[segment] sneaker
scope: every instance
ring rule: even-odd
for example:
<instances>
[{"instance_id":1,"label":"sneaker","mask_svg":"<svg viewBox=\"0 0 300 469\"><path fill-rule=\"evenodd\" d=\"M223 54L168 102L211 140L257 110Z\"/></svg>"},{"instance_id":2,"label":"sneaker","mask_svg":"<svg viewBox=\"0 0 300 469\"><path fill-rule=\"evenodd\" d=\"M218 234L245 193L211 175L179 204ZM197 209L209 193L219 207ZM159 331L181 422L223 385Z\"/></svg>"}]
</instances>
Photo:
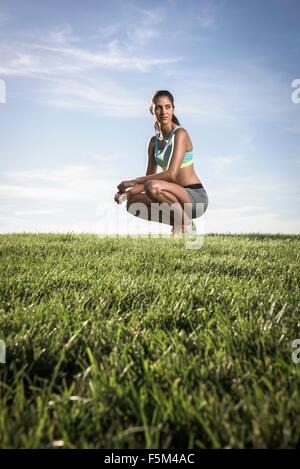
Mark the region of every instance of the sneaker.
<instances>
[{"instance_id":1,"label":"sneaker","mask_svg":"<svg viewBox=\"0 0 300 469\"><path fill-rule=\"evenodd\" d=\"M197 228L193 220L191 224L184 227L183 236L186 237L191 236L195 236L197 233Z\"/></svg>"},{"instance_id":2,"label":"sneaker","mask_svg":"<svg viewBox=\"0 0 300 469\"><path fill-rule=\"evenodd\" d=\"M173 225L171 232L171 233L174 239L175 238L181 238L183 233L182 232L182 226L177 229L175 232L174 227Z\"/></svg>"}]
</instances>

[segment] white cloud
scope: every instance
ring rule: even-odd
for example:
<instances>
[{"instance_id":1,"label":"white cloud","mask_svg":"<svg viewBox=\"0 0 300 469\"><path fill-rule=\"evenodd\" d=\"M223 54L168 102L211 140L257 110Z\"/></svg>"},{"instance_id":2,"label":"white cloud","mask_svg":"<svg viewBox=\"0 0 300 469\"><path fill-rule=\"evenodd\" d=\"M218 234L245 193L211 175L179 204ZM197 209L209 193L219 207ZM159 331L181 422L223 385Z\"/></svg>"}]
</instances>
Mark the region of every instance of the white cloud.
<instances>
[{"instance_id":1,"label":"white cloud","mask_svg":"<svg viewBox=\"0 0 300 469\"><path fill-rule=\"evenodd\" d=\"M17 211L12 214L15 216L25 216L47 215L61 213L62 213L65 211L61 208L56 208L58 209L39 210L23 210Z\"/></svg>"},{"instance_id":2,"label":"white cloud","mask_svg":"<svg viewBox=\"0 0 300 469\"><path fill-rule=\"evenodd\" d=\"M67 44L71 42L76 42L80 40L78 37L73 34L73 32L72 28L69 24L65 24L65 25L59 27L59 26L52 31L49 32L46 36L46 41L48 41L60 44Z\"/></svg>"},{"instance_id":3,"label":"white cloud","mask_svg":"<svg viewBox=\"0 0 300 469\"><path fill-rule=\"evenodd\" d=\"M88 109L101 111L104 115L117 116L141 116L144 111L145 103L136 97L136 89L131 91L123 84L123 80L118 81L116 74L116 79L109 77L109 71L123 71L147 73L173 63L180 61L183 57L147 57L144 52L140 53L133 52L130 45L123 44L117 39L113 39L106 43L102 42L98 50L91 50L87 48L73 45L74 41L80 42L78 38L74 36L71 27L67 26L45 33L45 37L38 39L33 43L24 41L17 43L0 44L1 63L0 68L0 76L6 77L26 77L40 80L41 86L35 86L32 94L35 99L47 105L64 109ZM107 76L102 72L107 71Z\"/></svg>"},{"instance_id":4,"label":"white cloud","mask_svg":"<svg viewBox=\"0 0 300 469\"><path fill-rule=\"evenodd\" d=\"M289 90L284 71L276 73L269 69L264 60L260 58L242 59L234 69L211 68L204 72L197 69L190 70L186 69L168 71L163 69L163 74L173 79L174 85L176 109L179 117L182 113L193 118L199 123L228 125L236 128L246 124L250 133L252 127L256 127L262 123L273 123L277 121L283 126L288 126L291 121L291 112L295 112L290 103Z\"/></svg>"},{"instance_id":5,"label":"white cloud","mask_svg":"<svg viewBox=\"0 0 300 469\"><path fill-rule=\"evenodd\" d=\"M159 37L160 35L159 24L162 23L165 18L165 10L160 7L157 8L152 8L151 10L141 9L138 10L138 14L142 16L141 17L132 22L126 29L127 36L135 47L139 47L143 46L151 40Z\"/></svg>"},{"instance_id":6,"label":"white cloud","mask_svg":"<svg viewBox=\"0 0 300 469\"><path fill-rule=\"evenodd\" d=\"M214 171L217 176L221 176L224 175L225 171L235 163L242 161L243 161L244 158L240 156L220 156L212 157L206 156L206 158L212 166Z\"/></svg>"},{"instance_id":7,"label":"white cloud","mask_svg":"<svg viewBox=\"0 0 300 469\"><path fill-rule=\"evenodd\" d=\"M21 171L6 171L1 173L2 178L6 179L6 183L0 183L0 195L2 202L2 209L0 215L0 232L84 232L108 234L125 233L169 232L170 228L161 226L157 223L148 224L128 214L124 205L118 206L114 201L114 196L117 191L117 185L120 181L115 169L111 174L94 165L69 165L54 169L44 168ZM56 202L64 203L61 208L48 208Z\"/></svg>"},{"instance_id":8,"label":"white cloud","mask_svg":"<svg viewBox=\"0 0 300 469\"><path fill-rule=\"evenodd\" d=\"M232 211L241 210L243 211L245 207L254 207L258 212L275 213L280 217L284 215L286 211L286 200L291 199L291 185L289 181L284 181L279 177L266 178L264 174L257 174L254 178L250 176L234 176L228 175L219 180L209 176L208 181L203 183L206 189L209 199L209 210L228 210ZM300 194L296 192L293 196L293 205L297 206ZM220 220L226 220L221 217Z\"/></svg>"},{"instance_id":9,"label":"white cloud","mask_svg":"<svg viewBox=\"0 0 300 469\"><path fill-rule=\"evenodd\" d=\"M102 79L100 83L90 78L88 83L83 81L67 79L53 79L49 80L48 84L39 91L38 96L39 101L51 106L69 109L78 109L83 108L90 109L101 112L101 115L113 116L134 117L145 115L145 102L137 98L133 91L127 90L112 81Z\"/></svg>"},{"instance_id":10,"label":"white cloud","mask_svg":"<svg viewBox=\"0 0 300 469\"><path fill-rule=\"evenodd\" d=\"M299 132L297 121L292 122L287 116L291 109L288 86L284 81L283 73L276 74L269 70L261 58L244 59L235 70L221 69L211 69L204 72L198 70L185 68L170 71L166 65L177 64L184 57L146 57L144 53L134 52L133 41L137 40L143 25L152 25L153 31L164 18L164 10L156 10L140 10L137 25L132 22L127 31L130 40L129 44L122 43L116 38L101 43L101 49L95 50L73 45L72 41L76 39L70 26L66 25L51 31L34 43L2 44L2 62L0 66L0 76L12 76L37 78L41 81L41 87L35 87L34 97L47 105L65 109L84 109L99 110L109 116L129 116L140 117L144 111L144 102L136 98L136 89L130 91L116 75L112 79L100 72L123 71L146 73L152 72L158 69L168 80L172 79L174 83L178 82L176 93L176 105L179 114L185 114L200 122L235 126L240 123L241 118L250 123L256 124L260 121L270 122L279 118L289 131ZM147 34L139 40L147 40ZM208 11L212 7L202 7ZM153 36L151 32L148 39Z\"/></svg>"},{"instance_id":11,"label":"white cloud","mask_svg":"<svg viewBox=\"0 0 300 469\"><path fill-rule=\"evenodd\" d=\"M0 184L0 196L2 200L2 215L0 212L0 232L18 231L89 232L106 234L121 233L169 233L170 227L140 220L127 213L125 205L117 206L112 198L117 190L116 186L120 181L114 173L103 173L103 168L92 165L69 165L54 169L44 168L21 171L7 171L1 173L6 182ZM202 219L196 219L198 229L205 222L205 232L233 233L270 232L300 233L300 217L282 217L278 201L290 193L288 186L283 184L279 186L276 181L266 181L262 184L259 178L253 180L249 177L240 178L237 182L233 177L228 179L220 186L217 181L212 184L205 184L209 198L209 208ZM61 207L52 207L59 202ZM94 155L100 159L102 155Z\"/></svg>"},{"instance_id":12,"label":"white cloud","mask_svg":"<svg viewBox=\"0 0 300 469\"><path fill-rule=\"evenodd\" d=\"M47 34L39 41L32 43L25 42L10 44L1 44L0 49L2 57L0 69L0 74L8 76L31 76L37 78L46 78L49 76L63 76L66 74L76 74L90 70L99 70L103 69L118 70L129 70L138 71L144 73L150 72L154 67L170 64L182 60L182 57L163 58L161 57L147 58L144 53L139 55L134 54L125 44L121 44L118 39L110 40L107 44L103 43L100 50L92 51L86 48L72 46L71 41L79 41L78 38L72 36L68 28L63 30L53 31Z\"/></svg>"},{"instance_id":13,"label":"white cloud","mask_svg":"<svg viewBox=\"0 0 300 469\"><path fill-rule=\"evenodd\" d=\"M108 201L113 199L113 195L117 192L117 185L121 179L118 175L115 169L110 171L96 166L70 165L55 169L44 168L20 171L6 171L1 173L7 181L0 183L0 197L8 202L16 199L19 200L48 201L53 202L61 201L70 202L74 201L87 202L96 202L100 200L104 200Z\"/></svg>"},{"instance_id":14,"label":"white cloud","mask_svg":"<svg viewBox=\"0 0 300 469\"><path fill-rule=\"evenodd\" d=\"M227 210L225 209L216 211L212 210L205 212L206 220L206 232L225 233L270 233L275 234L279 233L296 234L300 234L300 217L283 221L277 213L267 212L255 214L239 212L238 213L234 210Z\"/></svg>"}]
</instances>

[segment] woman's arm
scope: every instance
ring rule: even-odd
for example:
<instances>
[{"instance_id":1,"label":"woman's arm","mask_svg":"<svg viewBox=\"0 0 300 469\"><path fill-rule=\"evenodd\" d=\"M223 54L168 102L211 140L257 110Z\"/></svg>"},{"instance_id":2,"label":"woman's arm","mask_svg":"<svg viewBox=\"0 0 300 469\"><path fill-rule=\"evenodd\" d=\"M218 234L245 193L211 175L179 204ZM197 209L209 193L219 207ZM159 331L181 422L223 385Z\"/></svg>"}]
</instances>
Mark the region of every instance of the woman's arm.
<instances>
[{"instance_id":1,"label":"woman's arm","mask_svg":"<svg viewBox=\"0 0 300 469\"><path fill-rule=\"evenodd\" d=\"M174 140L174 148L172 154L171 160L169 161L168 170L156 174L157 163L155 161L153 148L154 142L155 137L153 137L152 146L150 141L149 150L149 161L146 176L140 177L133 180L136 184L143 184L149 180L154 179L164 180L170 182L175 182L178 174L181 167L182 162L184 158L186 146L187 133L185 129L181 128L176 132Z\"/></svg>"},{"instance_id":2,"label":"woman's arm","mask_svg":"<svg viewBox=\"0 0 300 469\"><path fill-rule=\"evenodd\" d=\"M126 194L128 199L129 194L130 195L136 195L143 192L144 190L144 184L139 184L132 187L132 188L122 193L118 191L115 195L114 198L115 202L119 204L120 203L119 199L122 194Z\"/></svg>"},{"instance_id":3,"label":"woman's arm","mask_svg":"<svg viewBox=\"0 0 300 469\"><path fill-rule=\"evenodd\" d=\"M148 163L146 172L146 176L141 177L127 181L122 181L117 187L120 193L124 193L127 188L138 185L142 185L146 182L153 179L157 179L164 180L170 182L174 182L175 179L172 172L169 169L160 173L156 173L158 165L157 164L154 157L154 150L155 136L150 139L148 146Z\"/></svg>"},{"instance_id":4,"label":"woman's arm","mask_svg":"<svg viewBox=\"0 0 300 469\"><path fill-rule=\"evenodd\" d=\"M143 184L148 181L152 179L157 179L166 181L170 182L174 182L175 178L174 178L172 173L168 170L167 170L160 173L152 174L148 176L140 177L133 180L135 183L136 184Z\"/></svg>"},{"instance_id":5,"label":"woman's arm","mask_svg":"<svg viewBox=\"0 0 300 469\"><path fill-rule=\"evenodd\" d=\"M130 189L126 191L127 194L130 193L130 195L136 195L144 191L144 184L137 184Z\"/></svg>"},{"instance_id":6,"label":"woman's arm","mask_svg":"<svg viewBox=\"0 0 300 469\"><path fill-rule=\"evenodd\" d=\"M158 171L157 170L158 165L154 157L154 152L155 136L152 136L150 140L148 146L148 161L146 173L146 176L154 174Z\"/></svg>"},{"instance_id":7,"label":"woman's arm","mask_svg":"<svg viewBox=\"0 0 300 469\"><path fill-rule=\"evenodd\" d=\"M147 181L151 180L152 179L158 179L167 181L172 182L173 180L169 171L168 170L163 172L157 173L156 173L158 165L157 164L154 157L154 152L155 136L151 138L151 139L148 146L148 164L146 174L146 176L140 177L133 180L138 184L143 184Z\"/></svg>"},{"instance_id":8,"label":"woman's arm","mask_svg":"<svg viewBox=\"0 0 300 469\"><path fill-rule=\"evenodd\" d=\"M167 169L166 171L159 173L137 178L129 181L124 181L120 183L117 187L120 193L124 193L129 187L133 187L137 185L144 185L144 183L150 180L156 179L163 180L169 182L174 182L175 178L172 173L168 170Z\"/></svg>"}]
</instances>

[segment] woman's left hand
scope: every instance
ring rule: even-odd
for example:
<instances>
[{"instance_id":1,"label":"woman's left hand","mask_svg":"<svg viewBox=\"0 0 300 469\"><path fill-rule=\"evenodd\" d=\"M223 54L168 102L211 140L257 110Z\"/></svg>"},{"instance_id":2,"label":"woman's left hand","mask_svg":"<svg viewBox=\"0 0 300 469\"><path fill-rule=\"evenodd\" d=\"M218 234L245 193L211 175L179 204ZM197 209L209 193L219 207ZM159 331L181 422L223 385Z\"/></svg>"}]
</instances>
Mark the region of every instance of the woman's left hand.
<instances>
[{"instance_id":1,"label":"woman's left hand","mask_svg":"<svg viewBox=\"0 0 300 469\"><path fill-rule=\"evenodd\" d=\"M125 181L122 181L117 187L120 193L124 193L126 189L132 187L137 184L136 183L135 180L129 180Z\"/></svg>"}]
</instances>

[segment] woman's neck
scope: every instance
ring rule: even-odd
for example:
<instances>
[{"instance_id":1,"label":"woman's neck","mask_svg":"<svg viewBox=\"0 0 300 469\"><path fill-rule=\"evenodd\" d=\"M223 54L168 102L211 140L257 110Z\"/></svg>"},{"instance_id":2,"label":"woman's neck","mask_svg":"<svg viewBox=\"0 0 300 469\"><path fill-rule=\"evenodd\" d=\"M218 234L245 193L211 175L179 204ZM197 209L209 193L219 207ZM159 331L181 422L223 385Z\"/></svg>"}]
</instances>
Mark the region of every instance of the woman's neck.
<instances>
[{"instance_id":1,"label":"woman's neck","mask_svg":"<svg viewBox=\"0 0 300 469\"><path fill-rule=\"evenodd\" d=\"M172 123L171 125L166 126L162 125L160 129L164 139L166 139L167 136L168 138L168 136L176 126L177 125Z\"/></svg>"}]
</instances>

